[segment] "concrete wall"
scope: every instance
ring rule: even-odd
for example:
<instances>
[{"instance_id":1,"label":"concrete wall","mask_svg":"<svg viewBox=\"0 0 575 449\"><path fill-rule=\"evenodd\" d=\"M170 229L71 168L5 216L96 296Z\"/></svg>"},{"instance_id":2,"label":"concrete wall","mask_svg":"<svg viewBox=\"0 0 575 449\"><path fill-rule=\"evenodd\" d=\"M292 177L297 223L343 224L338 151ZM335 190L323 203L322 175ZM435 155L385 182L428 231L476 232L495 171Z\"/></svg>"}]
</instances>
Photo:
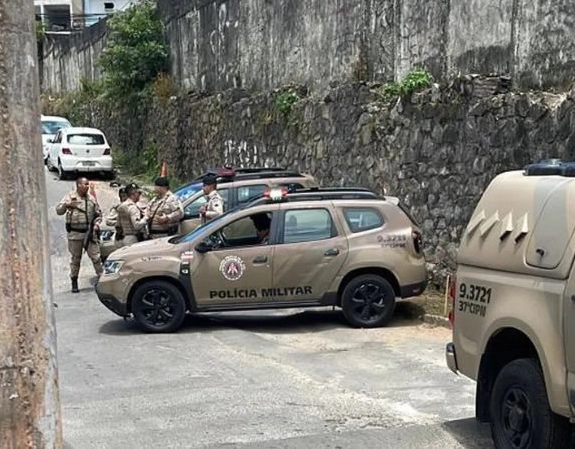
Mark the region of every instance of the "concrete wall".
<instances>
[{"instance_id":1,"label":"concrete wall","mask_svg":"<svg viewBox=\"0 0 575 449\"><path fill-rule=\"evenodd\" d=\"M312 89L325 89L330 81L351 79L386 80L402 77L415 66L422 65L440 79L459 73L510 73L521 88L566 88L570 84L575 61L575 3L564 0L533 2L525 0L469 0L465 2L410 0L157 0L164 21L171 54L171 71L178 85L186 89L212 92L232 87L244 87L251 90L268 90L289 82L305 83ZM77 88L79 78L97 76L91 64L102 45L95 38L98 34L89 29L83 36L52 38L46 47L43 90L61 91Z\"/></svg>"}]
</instances>

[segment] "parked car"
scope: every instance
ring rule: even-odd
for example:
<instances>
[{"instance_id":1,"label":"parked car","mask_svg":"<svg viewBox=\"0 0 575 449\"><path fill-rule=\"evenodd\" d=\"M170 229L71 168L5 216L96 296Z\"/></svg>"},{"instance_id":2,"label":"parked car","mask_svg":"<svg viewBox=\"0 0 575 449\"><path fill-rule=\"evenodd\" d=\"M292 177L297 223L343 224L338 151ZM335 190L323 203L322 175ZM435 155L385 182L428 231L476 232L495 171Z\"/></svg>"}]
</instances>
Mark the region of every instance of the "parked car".
<instances>
[{"instance_id":1,"label":"parked car","mask_svg":"<svg viewBox=\"0 0 575 449\"><path fill-rule=\"evenodd\" d=\"M137 243L119 249L110 256L96 286L97 295L102 304L121 317L133 316L137 324L146 332L173 332L180 327L187 313L235 311L328 306L341 308L350 326L368 328L388 325L393 316L397 299L421 295L427 284L427 273L420 228L404 210L396 197L382 197L365 188L313 188L289 192L288 187L266 189L259 199L237 206L187 234Z\"/></svg>"},{"instance_id":2,"label":"parked car","mask_svg":"<svg viewBox=\"0 0 575 449\"><path fill-rule=\"evenodd\" d=\"M217 174L218 191L224 200L224 210L227 211L234 207L244 204L260 196L268 189L275 186L284 186L294 190L317 187L318 183L313 176L284 168L280 167L265 167L243 168L222 167L203 173L192 181L177 188L174 192L180 199L184 208L184 218L180 225L179 233L182 234L190 232L201 224L199 209L207 201L202 189L204 176L209 173ZM116 248L114 242L114 230L104 226L100 243L102 260L105 260Z\"/></svg>"},{"instance_id":3,"label":"parked car","mask_svg":"<svg viewBox=\"0 0 575 449\"><path fill-rule=\"evenodd\" d=\"M58 116L49 116L41 115L41 131L42 139L43 159L45 164L47 162L48 154L48 146L47 146L49 139L53 139L56 135L59 130L63 128L71 127L72 125L66 118Z\"/></svg>"},{"instance_id":4,"label":"parked car","mask_svg":"<svg viewBox=\"0 0 575 449\"><path fill-rule=\"evenodd\" d=\"M60 179L67 179L71 174L81 172L102 172L110 178L114 177L113 160L110 146L104 133L98 129L82 127L69 127L60 129L54 138L48 140L48 154L47 166L49 170L58 172Z\"/></svg>"}]
</instances>

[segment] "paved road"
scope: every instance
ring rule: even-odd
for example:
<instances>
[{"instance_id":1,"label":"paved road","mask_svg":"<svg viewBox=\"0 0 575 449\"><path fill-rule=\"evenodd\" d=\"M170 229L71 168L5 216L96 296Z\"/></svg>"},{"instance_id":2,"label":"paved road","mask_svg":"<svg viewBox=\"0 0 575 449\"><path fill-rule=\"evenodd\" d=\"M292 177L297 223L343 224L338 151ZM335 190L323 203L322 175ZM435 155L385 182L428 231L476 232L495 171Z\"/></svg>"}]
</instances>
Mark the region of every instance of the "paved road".
<instances>
[{"instance_id":1,"label":"paved road","mask_svg":"<svg viewBox=\"0 0 575 449\"><path fill-rule=\"evenodd\" d=\"M474 384L469 380L455 376L445 366L443 348L451 333L446 329L398 321L388 328L373 330L356 330L348 327L338 311L292 311L200 316L189 319L183 331L170 335L144 335L131 323L117 318L100 305L89 282L93 270L86 257L81 271L80 294L69 294L68 261L63 220L54 213L54 205L74 184L58 181L46 171L52 245L52 263L58 339L58 357L66 447L75 449L224 448L263 449L320 448L426 448L492 448L488 428L476 426L473 418ZM99 183L97 193L103 208L110 207L117 193L104 183Z\"/></svg>"}]
</instances>

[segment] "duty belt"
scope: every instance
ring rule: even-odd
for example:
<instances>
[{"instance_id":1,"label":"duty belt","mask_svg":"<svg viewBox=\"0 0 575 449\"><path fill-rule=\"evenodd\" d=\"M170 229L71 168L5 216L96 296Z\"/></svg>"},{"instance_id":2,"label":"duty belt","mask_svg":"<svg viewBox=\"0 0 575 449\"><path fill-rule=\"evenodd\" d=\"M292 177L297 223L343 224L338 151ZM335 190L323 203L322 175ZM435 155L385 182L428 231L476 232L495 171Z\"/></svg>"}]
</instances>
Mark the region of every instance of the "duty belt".
<instances>
[{"instance_id":1,"label":"duty belt","mask_svg":"<svg viewBox=\"0 0 575 449\"><path fill-rule=\"evenodd\" d=\"M79 232L87 232L89 228L87 226L85 227L74 227L70 226L70 230L72 231Z\"/></svg>"}]
</instances>

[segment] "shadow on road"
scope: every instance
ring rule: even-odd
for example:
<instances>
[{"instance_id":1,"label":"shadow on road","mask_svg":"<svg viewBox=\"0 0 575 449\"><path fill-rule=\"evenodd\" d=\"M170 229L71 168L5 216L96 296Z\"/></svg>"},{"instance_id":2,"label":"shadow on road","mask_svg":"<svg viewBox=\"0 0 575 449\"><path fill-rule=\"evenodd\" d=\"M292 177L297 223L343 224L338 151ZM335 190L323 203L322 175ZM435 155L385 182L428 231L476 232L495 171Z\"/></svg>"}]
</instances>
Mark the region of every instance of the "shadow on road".
<instances>
[{"instance_id":1,"label":"shadow on road","mask_svg":"<svg viewBox=\"0 0 575 449\"><path fill-rule=\"evenodd\" d=\"M304 332L322 332L342 328L350 328L341 311L337 309L323 309L303 310L299 309L295 312L289 310L210 313L196 314L187 316L181 328L178 333L212 332L221 330L238 329L254 332L276 334L288 334ZM142 332L133 320L116 319L103 324L100 328L99 333L119 336L136 334ZM398 304L398 308L394 318L387 328L414 326L420 325L421 321L404 314Z\"/></svg>"},{"instance_id":2,"label":"shadow on road","mask_svg":"<svg viewBox=\"0 0 575 449\"><path fill-rule=\"evenodd\" d=\"M494 445L491 437L489 424L480 423L474 418L467 418L443 423L442 427L449 433L466 449L494 449Z\"/></svg>"}]
</instances>

